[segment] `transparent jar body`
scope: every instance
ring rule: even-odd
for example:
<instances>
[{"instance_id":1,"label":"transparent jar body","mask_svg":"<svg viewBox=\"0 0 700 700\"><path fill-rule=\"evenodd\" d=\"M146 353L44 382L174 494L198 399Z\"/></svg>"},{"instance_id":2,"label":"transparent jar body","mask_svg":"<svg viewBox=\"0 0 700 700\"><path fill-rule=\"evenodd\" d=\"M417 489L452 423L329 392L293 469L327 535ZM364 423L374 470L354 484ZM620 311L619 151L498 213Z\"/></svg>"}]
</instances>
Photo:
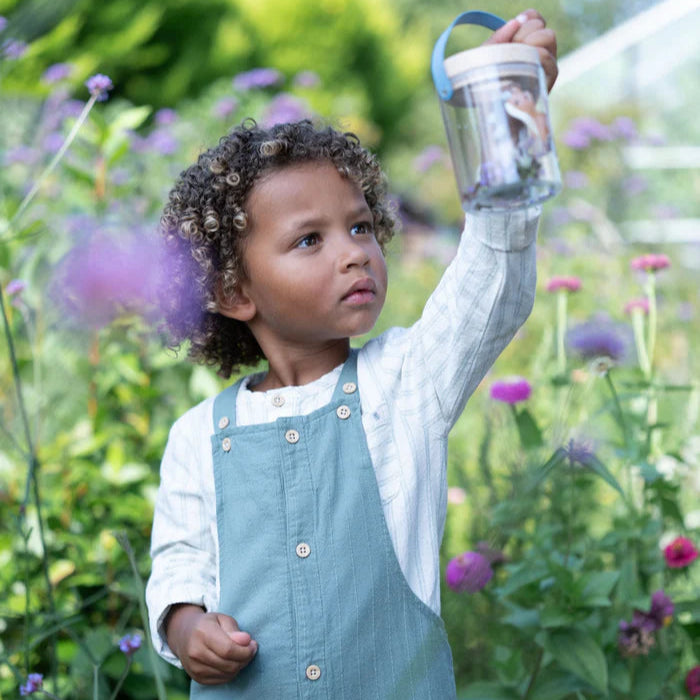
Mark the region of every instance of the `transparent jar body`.
<instances>
[{"instance_id":1,"label":"transparent jar body","mask_svg":"<svg viewBox=\"0 0 700 700\"><path fill-rule=\"evenodd\" d=\"M553 140L548 111L546 82L541 65L528 62L514 62L475 67L451 77L454 93L449 101L440 100L441 108L462 205L465 211L483 210L504 211L530 206L554 196L561 188L561 178Z\"/></svg>"}]
</instances>

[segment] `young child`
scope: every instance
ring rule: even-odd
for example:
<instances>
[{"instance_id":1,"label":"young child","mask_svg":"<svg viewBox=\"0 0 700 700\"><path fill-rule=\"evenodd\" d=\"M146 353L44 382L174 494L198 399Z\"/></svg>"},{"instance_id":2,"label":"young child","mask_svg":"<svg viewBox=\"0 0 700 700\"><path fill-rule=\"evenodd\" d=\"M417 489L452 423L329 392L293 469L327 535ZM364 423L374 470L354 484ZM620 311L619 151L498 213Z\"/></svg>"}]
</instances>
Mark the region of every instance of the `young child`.
<instances>
[{"instance_id":1,"label":"young child","mask_svg":"<svg viewBox=\"0 0 700 700\"><path fill-rule=\"evenodd\" d=\"M354 351L348 339L371 330L382 308L388 283L383 250L394 229L381 169L354 136L300 122L264 130L250 123L237 127L182 174L172 191L161 222L174 262L166 312L176 343L188 340L190 357L217 366L224 376L265 358L268 370L248 376L187 412L173 426L163 460L152 535L153 572L146 589L153 637L160 654L193 677L191 697L266 699L288 698L446 700L456 697L452 659L440 613L439 549L445 520L447 435L474 389L528 315L534 299L537 207L512 214L469 215L457 254L417 322L409 329L393 328ZM556 77L555 38L538 13L531 9L495 32L491 41L521 41L539 47L550 87Z\"/></svg>"}]
</instances>

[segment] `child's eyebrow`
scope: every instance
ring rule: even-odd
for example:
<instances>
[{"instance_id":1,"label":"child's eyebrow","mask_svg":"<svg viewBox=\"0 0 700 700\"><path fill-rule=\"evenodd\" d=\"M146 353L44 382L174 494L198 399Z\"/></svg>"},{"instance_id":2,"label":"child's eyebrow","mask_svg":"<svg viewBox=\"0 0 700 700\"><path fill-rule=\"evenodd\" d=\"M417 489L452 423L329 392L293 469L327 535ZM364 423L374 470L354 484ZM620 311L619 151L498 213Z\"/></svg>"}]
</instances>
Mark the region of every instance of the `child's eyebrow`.
<instances>
[{"instance_id":1,"label":"child's eyebrow","mask_svg":"<svg viewBox=\"0 0 700 700\"><path fill-rule=\"evenodd\" d=\"M289 228L295 230L312 228L322 226L328 222L325 216L311 216L306 217L302 216L300 218L289 221ZM346 216L347 220L351 220L371 218L372 215L369 206L364 202L348 210Z\"/></svg>"}]
</instances>

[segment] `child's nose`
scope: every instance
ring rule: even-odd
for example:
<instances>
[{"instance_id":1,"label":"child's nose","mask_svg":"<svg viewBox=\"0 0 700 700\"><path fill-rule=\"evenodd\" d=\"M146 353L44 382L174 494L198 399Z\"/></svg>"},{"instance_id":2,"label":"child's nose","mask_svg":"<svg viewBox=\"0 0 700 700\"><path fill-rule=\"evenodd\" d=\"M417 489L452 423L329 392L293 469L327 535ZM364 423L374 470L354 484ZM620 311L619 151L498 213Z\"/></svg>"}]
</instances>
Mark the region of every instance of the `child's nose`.
<instances>
[{"instance_id":1,"label":"child's nose","mask_svg":"<svg viewBox=\"0 0 700 700\"><path fill-rule=\"evenodd\" d=\"M369 253L364 245L362 241L352 237L348 237L343 240L338 256L341 267L345 269L355 266L364 266L369 262L370 258Z\"/></svg>"}]
</instances>

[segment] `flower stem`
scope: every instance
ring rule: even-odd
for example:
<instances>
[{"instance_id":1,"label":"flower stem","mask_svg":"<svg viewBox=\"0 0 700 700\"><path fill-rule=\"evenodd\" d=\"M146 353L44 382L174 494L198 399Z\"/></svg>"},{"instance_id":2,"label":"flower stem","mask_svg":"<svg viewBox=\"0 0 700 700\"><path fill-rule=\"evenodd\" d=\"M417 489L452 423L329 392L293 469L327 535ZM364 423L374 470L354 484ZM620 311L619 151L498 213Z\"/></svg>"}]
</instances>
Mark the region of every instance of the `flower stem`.
<instances>
[{"instance_id":1,"label":"flower stem","mask_svg":"<svg viewBox=\"0 0 700 700\"><path fill-rule=\"evenodd\" d=\"M89 99L62 145L48 165L39 176L30 190L20 204L17 210L10 220L9 227L11 227L18 221L50 174L65 154L83 124L96 101L97 95L92 95Z\"/></svg>"},{"instance_id":2,"label":"flower stem","mask_svg":"<svg viewBox=\"0 0 700 700\"><path fill-rule=\"evenodd\" d=\"M559 375L564 376L566 371L565 337L567 325L567 316L568 294L567 290L560 290L557 295L557 369Z\"/></svg>"},{"instance_id":3,"label":"flower stem","mask_svg":"<svg viewBox=\"0 0 700 700\"><path fill-rule=\"evenodd\" d=\"M119 692L130 670L133 660L132 655L127 655L127 662L123 672L110 696L110 700L116 700Z\"/></svg>"},{"instance_id":4,"label":"flower stem","mask_svg":"<svg viewBox=\"0 0 700 700\"><path fill-rule=\"evenodd\" d=\"M544 654L544 650L540 648L535 662L535 666L532 673L527 687L524 695L523 696L523 700L528 700L534 687L535 682L539 674Z\"/></svg>"},{"instance_id":5,"label":"flower stem","mask_svg":"<svg viewBox=\"0 0 700 700\"><path fill-rule=\"evenodd\" d=\"M647 348L650 370L650 374L654 361L657 325L656 282L655 272L649 271L645 287L649 308L647 334Z\"/></svg>"},{"instance_id":6,"label":"flower stem","mask_svg":"<svg viewBox=\"0 0 700 700\"><path fill-rule=\"evenodd\" d=\"M644 310L636 308L632 312L632 320L635 342L639 364L644 376L647 381L651 381L651 365L649 355L647 351L647 344L644 335Z\"/></svg>"}]
</instances>

